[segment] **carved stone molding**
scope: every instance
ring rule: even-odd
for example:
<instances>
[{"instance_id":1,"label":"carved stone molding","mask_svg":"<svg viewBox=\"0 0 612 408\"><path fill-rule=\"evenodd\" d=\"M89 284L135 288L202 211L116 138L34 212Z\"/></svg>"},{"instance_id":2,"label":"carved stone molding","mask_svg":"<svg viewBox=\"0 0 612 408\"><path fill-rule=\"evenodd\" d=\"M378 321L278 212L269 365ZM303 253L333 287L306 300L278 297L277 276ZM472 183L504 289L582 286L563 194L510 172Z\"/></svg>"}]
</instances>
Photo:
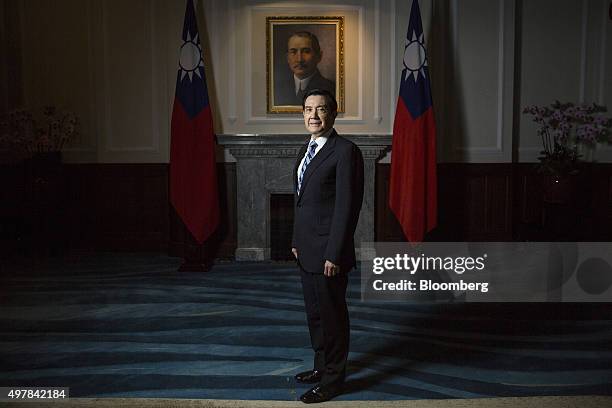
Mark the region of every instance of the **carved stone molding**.
<instances>
[{"instance_id":1,"label":"carved stone molding","mask_svg":"<svg viewBox=\"0 0 612 408\"><path fill-rule=\"evenodd\" d=\"M239 147L233 147L229 149L230 153L236 158L266 158L275 157L279 158L296 157L299 151L300 147L260 147L243 146Z\"/></svg>"}]
</instances>

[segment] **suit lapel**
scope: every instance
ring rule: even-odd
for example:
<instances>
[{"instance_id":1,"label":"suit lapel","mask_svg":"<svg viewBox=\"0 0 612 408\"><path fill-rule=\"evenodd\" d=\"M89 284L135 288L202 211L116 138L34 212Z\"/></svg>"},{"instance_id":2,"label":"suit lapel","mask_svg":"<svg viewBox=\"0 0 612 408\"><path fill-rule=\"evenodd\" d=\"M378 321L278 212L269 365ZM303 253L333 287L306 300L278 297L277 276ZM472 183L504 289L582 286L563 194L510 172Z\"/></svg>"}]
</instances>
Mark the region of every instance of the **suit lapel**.
<instances>
[{"instance_id":1,"label":"suit lapel","mask_svg":"<svg viewBox=\"0 0 612 408\"><path fill-rule=\"evenodd\" d=\"M314 172L329 156L334 150L336 139L335 137L337 134L334 129L330 134L328 139L324 146L320 150L309 164L305 171L303 181L302 179L301 192L305 191L306 186L311 176ZM298 202L299 202L303 194L299 194ZM297 188L297 175L296 177L296 190ZM295 172L297 174L297 168ZM299 167L299 161L298 164Z\"/></svg>"},{"instance_id":2,"label":"suit lapel","mask_svg":"<svg viewBox=\"0 0 612 408\"><path fill-rule=\"evenodd\" d=\"M308 139L307 143L301 147L301 148L298 153L297 160L294 167L293 172L294 188L293 190L295 195L297 192L297 186L298 184L297 179L298 181L297 173L299 166L306 152L310 139Z\"/></svg>"}]
</instances>

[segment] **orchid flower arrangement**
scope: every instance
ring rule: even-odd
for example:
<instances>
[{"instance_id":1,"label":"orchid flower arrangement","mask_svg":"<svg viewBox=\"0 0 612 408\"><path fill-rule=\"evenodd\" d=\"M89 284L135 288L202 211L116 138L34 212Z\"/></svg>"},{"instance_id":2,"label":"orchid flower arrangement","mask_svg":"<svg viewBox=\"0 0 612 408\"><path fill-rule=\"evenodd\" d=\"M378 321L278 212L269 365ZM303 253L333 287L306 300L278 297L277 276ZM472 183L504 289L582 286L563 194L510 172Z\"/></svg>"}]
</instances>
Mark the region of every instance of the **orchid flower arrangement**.
<instances>
[{"instance_id":1,"label":"orchid flower arrangement","mask_svg":"<svg viewBox=\"0 0 612 408\"><path fill-rule=\"evenodd\" d=\"M67 111L61 111L53 106L46 106L39 112L23 109L13 111L0 115L0 146L12 150L23 152L30 156L39 153L61 151L70 140L78 134L78 119L74 113Z\"/></svg>"},{"instance_id":2,"label":"orchid flower arrangement","mask_svg":"<svg viewBox=\"0 0 612 408\"><path fill-rule=\"evenodd\" d=\"M533 121L539 125L538 134L542 140L543 149L539 158L541 164L540 169L543 173L554 176L565 176L577 173L581 155L579 150L580 146L595 148L598 143L610 143L611 137L612 119L608 118L603 115L607 110L605 106L595 104L589 105L576 105L572 103L562 103L557 101L549 106L527 106L522 113L533 115Z\"/></svg>"}]
</instances>

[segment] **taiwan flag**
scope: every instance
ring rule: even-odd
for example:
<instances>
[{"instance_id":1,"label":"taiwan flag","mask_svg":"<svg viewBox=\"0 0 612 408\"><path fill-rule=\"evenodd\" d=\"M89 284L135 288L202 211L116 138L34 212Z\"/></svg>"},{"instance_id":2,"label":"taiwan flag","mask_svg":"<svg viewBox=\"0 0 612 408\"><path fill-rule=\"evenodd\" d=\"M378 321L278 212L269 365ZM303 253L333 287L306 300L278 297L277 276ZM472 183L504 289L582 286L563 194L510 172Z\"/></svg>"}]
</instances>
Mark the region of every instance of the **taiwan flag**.
<instances>
[{"instance_id":1,"label":"taiwan flag","mask_svg":"<svg viewBox=\"0 0 612 408\"><path fill-rule=\"evenodd\" d=\"M389 205L401 225L406 238L411 242L422 242L425 233L436 227L437 219L436 135L429 74L422 23L418 0L413 0L405 44L401 82L393 129L392 152L389 197Z\"/></svg>"},{"instance_id":2,"label":"taiwan flag","mask_svg":"<svg viewBox=\"0 0 612 408\"><path fill-rule=\"evenodd\" d=\"M213 233L219 222L219 208L215 153L215 138L206 82L203 56L198 31L193 0L187 0L180 52L179 66L177 77L171 124L170 185L170 200L176 211L197 242L201 244Z\"/></svg>"}]
</instances>

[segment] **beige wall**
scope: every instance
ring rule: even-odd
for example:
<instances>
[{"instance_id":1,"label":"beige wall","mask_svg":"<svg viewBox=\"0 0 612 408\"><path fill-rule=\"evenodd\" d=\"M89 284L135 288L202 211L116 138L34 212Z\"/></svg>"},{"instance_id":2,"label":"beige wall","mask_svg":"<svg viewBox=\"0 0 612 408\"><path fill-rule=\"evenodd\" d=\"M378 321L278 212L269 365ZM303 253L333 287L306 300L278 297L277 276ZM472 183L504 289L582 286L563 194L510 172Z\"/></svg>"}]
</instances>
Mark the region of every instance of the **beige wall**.
<instances>
[{"instance_id":1,"label":"beige wall","mask_svg":"<svg viewBox=\"0 0 612 408\"><path fill-rule=\"evenodd\" d=\"M21 39L19 17L20 19L19 4L8 0L0 0L0 62L0 103L0 112L11 110L23 105L21 83L22 83L21 52Z\"/></svg>"},{"instance_id":2,"label":"beige wall","mask_svg":"<svg viewBox=\"0 0 612 408\"><path fill-rule=\"evenodd\" d=\"M523 23L523 46L520 71L522 80L520 85L522 105L545 104L555 100L591 103L596 102L612 108L612 22L608 16L609 0L539 0L534 2L524 0ZM535 136L535 124L527 120L523 120L520 127L520 141L519 156L522 161L532 161L536 159L540 150L539 138ZM593 158L600 161L612 161L612 148L603 146L599 148Z\"/></svg>"},{"instance_id":3,"label":"beige wall","mask_svg":"<svg viewBox=\"0 0 612 408\"><path fill-rule=\"evenodd\" d=\"M603 73L612 68L612 24L607 17L608 0L522 0L522 13L515 13L515 0L420 0L428 44L438 127L439 161L504 162L512 161L512 139L520 136L519 159L532 162L539 148L533 125L522 115L513 116L526 104L545 103L558 99L612 104L612 80ZM23 98L28 105L58 104L76 111L83 123L82 134L65 155L68 161L95 162L167 162L169 154L169 130L185 1L181 0L18 0L11 2L20 17L2 30L2 51L11 43L4 33L17 26L20 32ZM272 15L345 15L345 82L347 110L337 119L337 128L342 133L391 134L410 2L390 0L347 0L302 2L241 0L198 1L198 16L207 59L206 65L217 134L303 133L300 115L266 114L265 16ZM603 161L612 159L609 148L600 150L597 157ZM3 105L9 105L5 83L0 89ZM2 0L2 14L6 16L7 0Z\"/></svg>"}]
</instances>

